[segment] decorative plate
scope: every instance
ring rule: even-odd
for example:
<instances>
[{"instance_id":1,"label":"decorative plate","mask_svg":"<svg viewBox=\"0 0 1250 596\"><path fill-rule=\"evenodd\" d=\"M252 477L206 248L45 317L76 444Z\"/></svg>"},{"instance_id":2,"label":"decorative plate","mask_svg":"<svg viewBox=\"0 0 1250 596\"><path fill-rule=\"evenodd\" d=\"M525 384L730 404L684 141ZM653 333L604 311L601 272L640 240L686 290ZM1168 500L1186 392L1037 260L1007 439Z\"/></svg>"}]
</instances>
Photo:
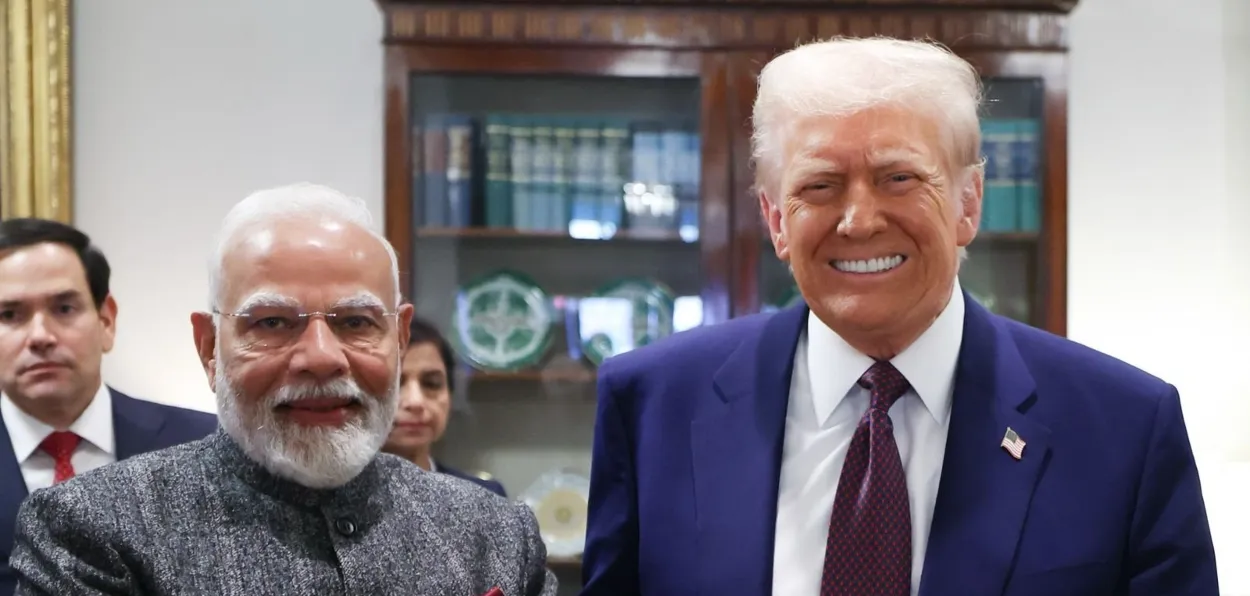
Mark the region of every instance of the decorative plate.
<instances>
[{"instance_id":1,"label":"decorative plate","mask_svg":"<svg viewBox=\"0 0 1250 596\"><path fill-rule=\"evenodd\" d=\"M512 271L500 271L464 285L458 293L453 327L457 341L464 357L482 370L513 371L534 365L543 358L551 344L553 320L548 295L526 276Z\"/></svg>"},{"instance_id":2,"label":"decorative plate","mask_svg":"<svg viewBox=\"0 0 1250 596\"><path fill-rule=\"evenodd\" d=\"M628 300L633 306L632 327L633 347L641 347L673 334L674 294L668 287L654 280L629 278L616 281L602 287L591 296L598 298L616 298ZM605 334L584 338L583 348L587 356L595 365L599 365L607 358L631 348L614 345Z\"/></svg>"},{"instance_id":3,"label":"decorative plate","mask_svg":"<svg viewBox=\"0 0 1250 596\"><path fill-rule=\"evenodd\" d=\"M804 300L797 286L798 285L792 285L783 292L776 304L776 308L783 310L800 303Z\"/></svg>"},{"instance_id":4,"label":"decorative plate","mask_svg":"<svg viewBox=\"0 0 1250 596\"><path fill-rule=\"evenodd\" d=\"M558 470L554 470L544 474L520 496L520 500L533 510L549 557L575 557L581 555L584 549L589 495L589 479L579 474Z\"/></svg>"}]
</instances>

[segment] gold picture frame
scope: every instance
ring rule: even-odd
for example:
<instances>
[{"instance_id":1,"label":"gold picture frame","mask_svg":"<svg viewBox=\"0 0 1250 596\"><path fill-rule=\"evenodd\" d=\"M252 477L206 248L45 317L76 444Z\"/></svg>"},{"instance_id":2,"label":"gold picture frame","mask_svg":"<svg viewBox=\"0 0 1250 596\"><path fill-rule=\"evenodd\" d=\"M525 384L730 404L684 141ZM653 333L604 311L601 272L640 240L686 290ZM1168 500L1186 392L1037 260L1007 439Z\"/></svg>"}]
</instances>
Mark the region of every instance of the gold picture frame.
<instances>
[{"instance_id":1,"label":"gold picture frame","mask_svg":"<svg viewBox=\"0 0 1250 596\"><path fill-rule=\"evenodd\" d=\"M36 217L73 223L71 52L71 0L0 0L0 63L4 69L0 78L0 179L0 219L15 217Z\"/></svg>"}]
</instances>

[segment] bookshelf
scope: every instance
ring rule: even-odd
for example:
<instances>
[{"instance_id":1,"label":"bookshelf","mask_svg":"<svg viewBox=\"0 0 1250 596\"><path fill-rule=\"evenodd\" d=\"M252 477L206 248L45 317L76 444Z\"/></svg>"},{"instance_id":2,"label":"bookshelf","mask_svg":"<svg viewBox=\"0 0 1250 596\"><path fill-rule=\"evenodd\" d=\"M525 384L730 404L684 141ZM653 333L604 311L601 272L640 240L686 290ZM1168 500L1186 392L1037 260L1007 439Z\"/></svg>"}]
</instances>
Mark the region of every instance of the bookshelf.
<instances>
[{"instance_id":1,"label":"bookshelf","mask_svg":"<svg viewBox=\"0 0 1250 596\"><path fill-rule=\"evenodd\" d=\"M790 295L792 279L774 255L750 188L749 121L759 67L800 40L879 34L940 40L977 66L986 81L983 152L987 160L986 218L960 274L963 285L998 312L1059 334L1066 333L1066 238L1067 16L1075 0L580 0L452 2L377 0L384 15L386 227L400 258L404 283L419 312L453 336L467 334L482 356L465 358L462 388L440 456L460 468L488 470L516 496L545 471L556 467L587 470L594 412L595 356L636 346L685 328L768 310ZM557 560L562 582L577 590L576 558ZM539 331L507 335L497 322L523 320ZM615 328L583 329L586 321L617 321ZM490 350L517 350L517 358L497 359ZM613 310L608 303L624 299L631 307Z\"/></svg>"}]
</instances>

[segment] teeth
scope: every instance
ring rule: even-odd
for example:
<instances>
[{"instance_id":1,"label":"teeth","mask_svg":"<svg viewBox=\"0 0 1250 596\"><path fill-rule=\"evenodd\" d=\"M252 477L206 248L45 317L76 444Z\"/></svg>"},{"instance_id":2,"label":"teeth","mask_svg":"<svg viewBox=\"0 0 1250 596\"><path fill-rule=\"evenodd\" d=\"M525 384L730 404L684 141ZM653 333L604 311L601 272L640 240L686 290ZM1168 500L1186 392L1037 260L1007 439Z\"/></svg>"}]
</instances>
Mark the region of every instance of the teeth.
<instances>
[{"instance_id":1,"label":"teeth","mask_svg":"<svg viewBox=\"0 0 1250 596\"><path fill-rule=\"evenodd\" d=\"M864 260L841 260L833 261L834 267L840 271L855 273L877 273L890 270L900 265L904 260L903 255L894 255L887 257L881 257Z\"/></svg>"}]
</instances>

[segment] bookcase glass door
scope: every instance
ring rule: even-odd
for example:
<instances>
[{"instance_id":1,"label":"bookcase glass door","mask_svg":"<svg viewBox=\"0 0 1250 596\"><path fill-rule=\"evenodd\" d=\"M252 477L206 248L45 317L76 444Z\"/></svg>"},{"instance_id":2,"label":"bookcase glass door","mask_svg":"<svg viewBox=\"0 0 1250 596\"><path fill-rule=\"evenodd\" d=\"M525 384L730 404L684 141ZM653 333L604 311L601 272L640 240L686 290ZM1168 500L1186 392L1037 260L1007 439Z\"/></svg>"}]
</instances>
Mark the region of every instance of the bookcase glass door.
<instances>
[{"instance_id":1,"label":"bookcase glass door","mask_svg":"<svg viewBox=\"0 0 1250 596\"><path fill-rule=\"evenodd\" d=\"M985 100L981 112L982 154L985 164L985 177L982 220L977 237L969 248L967 260L963 262L959 275L962 288L991 311L1039 327L1044 310L1038 302L1042 299L1040 257L1044 207L1042 132L1043 87L1039 78L985 78ZM761 310L771 311L802 301L787 266L777 259L766 232L760 247L759 285Z\"/></svg>"},{"instance_id":2,"label":"bookcase glass door","mask_svg":"<svg viewBox=\"0 0 1250 596\"><path fill-rule=\"evenodd\" d=\"M415 73L410 78L412 177L412 297L418 314L442 330L454 346L459 361L452 420L435 452L452 466L493 475L514 496L553 468L588 474L595 405L595 369L603 359L703 323L700 233L701 79L603 76Z\"/></svg>"}]
</instances>

